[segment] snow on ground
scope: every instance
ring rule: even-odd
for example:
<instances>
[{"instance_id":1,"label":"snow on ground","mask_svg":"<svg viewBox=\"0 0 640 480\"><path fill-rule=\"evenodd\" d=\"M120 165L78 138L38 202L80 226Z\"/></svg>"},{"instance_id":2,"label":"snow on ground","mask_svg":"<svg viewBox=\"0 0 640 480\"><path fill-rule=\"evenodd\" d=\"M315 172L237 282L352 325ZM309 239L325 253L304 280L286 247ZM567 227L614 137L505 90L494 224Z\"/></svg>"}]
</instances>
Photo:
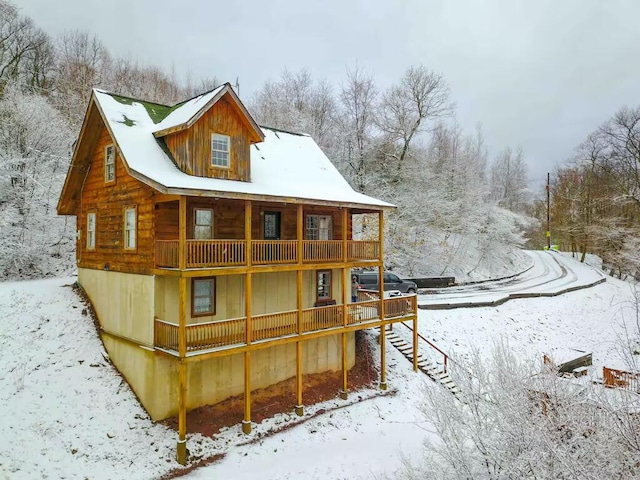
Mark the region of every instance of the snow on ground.
<instances>
[{"instance_id":1,"label":"snow on ground","mask_svg":"<svg viewBox=\"0 0 640 480\"><path fill-rule=\"evenodd\" d=\"M0 283L0 428L0 478L20 479L43 478L141 479L156 478L178 466L173 462L176 433L150 421L128 387L102 355L102 347L89 316L83 314L83 304L69 286L75 278L8 283ZM224 430L213 440L189 434L188 447L195 455L205 456L226 452L223 460L190 473L187 478L280 479L357 479L391 477L402 467L402 455L414 460L420 456L423 442L430 429L417 409L426 387L435 388L394 349L387 345L388 383L395 394L358 401L358 396L371 397L375 390L352 394L347 402L339 399L305 408L310 420L266 438L259 437L270 429L286 426L298 421L294 414L281 414L256 426L249 438L240 433L240 425ZM518 354L539 360L543 352L559 358L576 351L593 352L596 372L602 365L623 366L617 351L617 336L621 331L622 315L632 299L631 285L608 277L602 285L556 297L512 300L500 306L450 310L420 311L420 331L462 363L473 346L488 354L494 342L502 337ZM624 318L632 320L627 310ZM241 445L254 438L254 443Z\"/></svg>"},{"instance_id":2,"label":"snow on ground","mask_svg":"<svg viewBox=\"0 0 640 480\"><path fill-rule=\"evenodd\" d=\"M601 375L603 365L614 368L627 368L619 350L620 339L624 334L624 323L630 326L634 318L632 313L633 285L607 276L606 282L594 287L553 297L511 300L496 307L463 308L451 310L419 310L419 331L459 362L465 363L472 349L478 349L486 356L499 339L524 358L541 360L544 352L558 363L589 353L593 354L594 367L590 369L593 374ZM568 257L563 257L563 262L568 264L577 277L588 280L594 278L586 266ZM553 282L550 286L552 291L557 287Z\"/></svg>"}]
</instances>

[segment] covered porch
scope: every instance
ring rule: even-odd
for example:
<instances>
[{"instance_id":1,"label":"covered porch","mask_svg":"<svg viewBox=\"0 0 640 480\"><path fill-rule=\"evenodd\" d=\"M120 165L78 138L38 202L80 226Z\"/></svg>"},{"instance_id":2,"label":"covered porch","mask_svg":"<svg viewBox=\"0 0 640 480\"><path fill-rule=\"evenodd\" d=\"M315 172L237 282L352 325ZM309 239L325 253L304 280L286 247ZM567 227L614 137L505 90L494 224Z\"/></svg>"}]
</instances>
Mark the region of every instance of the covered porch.
<instances>
[{"instance_id":1,"label":"covered porch","mask_svg":"<svg viewBox=\"0 0 640 480\"><path fill-rule=\"evenodd\" d=\"M180 270L225 267L237 267L355 262L360 263L372 263L382 261L378 228L372 229L367 239L353 240L353 219L359 215L380 215L379 211L356 208L326 206L322 207L298 204L256 202L251 200L207 199L182 196L178 198L172 197L161 197L156 199L154 220L155 240L155 267L159 269L176 269Z\"/></svg>"}]
</instances>

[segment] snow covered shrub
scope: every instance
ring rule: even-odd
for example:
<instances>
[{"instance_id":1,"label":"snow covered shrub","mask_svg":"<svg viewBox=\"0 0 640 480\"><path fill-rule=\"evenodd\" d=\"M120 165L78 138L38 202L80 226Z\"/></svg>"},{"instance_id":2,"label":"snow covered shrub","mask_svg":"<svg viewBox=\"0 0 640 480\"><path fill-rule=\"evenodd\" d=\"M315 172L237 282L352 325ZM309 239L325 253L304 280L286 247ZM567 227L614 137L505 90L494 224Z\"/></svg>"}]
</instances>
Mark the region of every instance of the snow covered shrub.
<instances>
[{"instance_id":1,"label":"snow covered shrub","mask_svg":"<svg viewBox=\"0 0 640 480\"><path fill-rule=\"evenodd\" d=\"M485 361L475 354L472 374L454 366L453 371L462 391L459 401L444 389L431 385L421 410L433 425L440 441L425 443L425 461L420 465L408 466L403 478L480 479L601 479L606 478L631 479L640 476L640 419L635 412L640 404L637 394L606 390L601 387L560 378L551 371L543 371L514 357L505 346L497 346L491 358Z\"/></svg>"}]
</instances>

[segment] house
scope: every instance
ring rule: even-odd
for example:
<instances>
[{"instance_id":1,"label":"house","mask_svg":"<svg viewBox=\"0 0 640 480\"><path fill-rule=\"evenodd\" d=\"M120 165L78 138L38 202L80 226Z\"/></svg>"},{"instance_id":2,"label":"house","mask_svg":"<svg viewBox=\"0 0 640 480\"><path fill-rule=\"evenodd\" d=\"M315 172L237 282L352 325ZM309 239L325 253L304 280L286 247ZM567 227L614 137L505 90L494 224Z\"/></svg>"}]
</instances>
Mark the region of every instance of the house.
<instances>
[{"instance_id":1,"label":"house","mask_svg":"<svg viewBox=\"0 0 640 480\"><path fill-rule=\"evenodd\" d=\"M350 303L350 268L375 267L382 271L384 214L392 205L354 191L309 136L258 126L228 83L172 107L93 90L58 205L58 215L76 215L78 280L95 307L106 351L154 420L179 415L178 459L184 464L186 448L186 411L244 393L244 432L251 430L251 391L296 376L296 413L303 415L302 374L342 371L344 397L348 391L348 371L355 363L354 331L417 318L415 297L371 299ZM377 239L356 241L352 236L353 219L360 215L374 215L379 219ZM384 347L381 356L381 388L386 388Z\"/></svg>"}]
</instances>

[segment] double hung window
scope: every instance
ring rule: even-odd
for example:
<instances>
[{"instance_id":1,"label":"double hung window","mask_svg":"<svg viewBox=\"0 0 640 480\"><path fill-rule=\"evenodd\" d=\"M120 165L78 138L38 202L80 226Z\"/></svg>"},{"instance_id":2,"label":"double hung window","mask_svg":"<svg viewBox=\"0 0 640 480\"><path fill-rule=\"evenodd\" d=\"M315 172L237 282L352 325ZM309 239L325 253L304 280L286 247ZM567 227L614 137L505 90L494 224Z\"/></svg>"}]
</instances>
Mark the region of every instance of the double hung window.
<instances>
[{"instance_id":1,"label":"double hung window","mask_svg":"<svg viewBox=\"0 0 640 480\"><path fill-rule=\"evenodd\" d=\"M229 168L230 164L230 136L213 133L211 139L211 165L214 167Z\"/></svg>"}]
</instances>

